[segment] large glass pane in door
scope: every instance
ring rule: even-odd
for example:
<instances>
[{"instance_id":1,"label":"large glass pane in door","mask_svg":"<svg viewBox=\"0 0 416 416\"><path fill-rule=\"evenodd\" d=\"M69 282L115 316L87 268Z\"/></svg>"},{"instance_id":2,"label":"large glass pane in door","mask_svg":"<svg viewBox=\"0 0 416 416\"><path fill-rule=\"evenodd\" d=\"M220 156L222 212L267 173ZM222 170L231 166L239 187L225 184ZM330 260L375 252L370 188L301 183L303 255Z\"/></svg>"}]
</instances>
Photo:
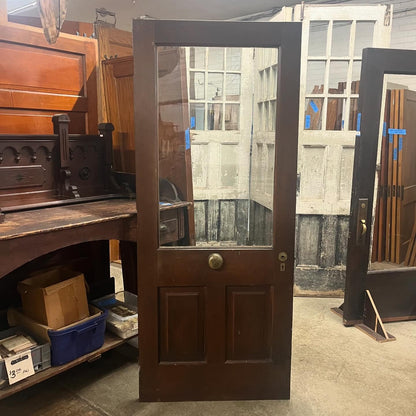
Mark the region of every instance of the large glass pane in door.
<instances>
[{"instance_id":1,"label":"large glass pane in door","mask_svg":"<svg viewBox=\"0 0 416 416\"><path fill-rule=\"evenodd\" d=\"M243 246L272 246L276 110L277 90L277 49L245 48L158 47L159 178L160 206L160 245L172 245L207 247ZM195 238L188 238L193 229ZM184 188L193 190L185 195Z\"/></svg>"}]
</instances>

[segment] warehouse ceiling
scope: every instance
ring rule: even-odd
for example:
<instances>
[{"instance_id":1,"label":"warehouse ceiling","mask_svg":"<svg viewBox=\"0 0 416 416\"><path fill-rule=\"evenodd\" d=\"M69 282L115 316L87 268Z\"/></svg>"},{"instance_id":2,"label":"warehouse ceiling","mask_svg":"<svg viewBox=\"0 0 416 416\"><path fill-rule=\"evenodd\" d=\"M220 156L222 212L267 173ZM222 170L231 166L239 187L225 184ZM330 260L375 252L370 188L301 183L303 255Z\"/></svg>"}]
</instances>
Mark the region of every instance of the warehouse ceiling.
<instances>
[{"instance_id":1,"label":"warehouse ceiling","mask_svg":"<svg viewBox=\"0 0 416 416\"><path fill-rule=\"evenodd\" d=\"M173 0L87 0L67 0L67 20L93 22L96 17L95 9L103 8L116 13L117 27L128 29L127 25L131 25L132 18L146 15L152 17L166 19L201 19L222 20L280 8L285 5L291 5L301 2L294 0ZM30 15L37 15L37 2L33 0L8 0L8 13Z\"/></svg>"}]
</instances>

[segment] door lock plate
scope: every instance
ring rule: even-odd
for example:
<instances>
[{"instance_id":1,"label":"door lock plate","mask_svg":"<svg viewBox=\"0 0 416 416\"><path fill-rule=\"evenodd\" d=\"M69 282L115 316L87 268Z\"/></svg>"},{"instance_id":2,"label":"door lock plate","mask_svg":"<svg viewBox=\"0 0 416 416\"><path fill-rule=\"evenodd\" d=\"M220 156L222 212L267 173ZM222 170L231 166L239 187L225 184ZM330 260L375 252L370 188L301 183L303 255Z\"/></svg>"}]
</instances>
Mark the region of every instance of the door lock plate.
<instances>
[{"instance_id":1,"label":"door lock plate","mask_svg":"<svg viewBox=\"0 0 416 416\"><path fill-rule=\"evenodd\" d=\"M368 198L359 198L358 201L357 219L356 240L356 245L360 245L364 244L368 227L367 223L368 205Z\"/></svg>"}]
</instances>

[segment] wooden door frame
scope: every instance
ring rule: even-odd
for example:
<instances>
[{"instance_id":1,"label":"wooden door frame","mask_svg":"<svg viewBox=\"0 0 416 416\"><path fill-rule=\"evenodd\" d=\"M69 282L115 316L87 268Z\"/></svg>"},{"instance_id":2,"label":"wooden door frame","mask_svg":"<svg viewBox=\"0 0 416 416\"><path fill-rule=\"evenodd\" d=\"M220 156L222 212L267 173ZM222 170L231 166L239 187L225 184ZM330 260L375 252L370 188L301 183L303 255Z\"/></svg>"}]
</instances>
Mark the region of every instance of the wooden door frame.
<instances>
[{"instance_id":1,"label":"wooden door frame","mask_svg":"<svg viewBox=\"0 0 416 416\"><path fill-rule=\"evenodd\" d=\"M289 398L290 380L293 275L294 269L295 207L296 171L299 97L298 92L300 64L301 24L290 23L188 21L169 21L144 19L133 21L134 65L134 97L136 156L136 180L138 223L138 273L139 323L140 377L140 401L169 400L180 400L184 397L163 396L153 388L153 375L160 365L158 348L159 326L157 310L158 300L157 284L152 279L158 274L159 214L155 207L159 206L158 181L158 145L157 141L158 127L156 112L158 102L155 88L157 81L157 46L266 47L279 49L279 67L276 140L277 149L275 159L280 171L288 171L287 175L278 176L275 168L274 182L280 197L274 192L274 212L286 212L273 225L274 230L273 253L286 250L289 260L284 271L276 283L277 290L285 296L285 301L275 306L279 321L276 332L284 341L275 360L277 366L286 376L281 386L270 386L269 392L257 391L247 398ZM204 391L198 397L199 401L238 398L232 385L225 380L217 380L216 385L225 387L220 396ZM170 383L189 384L189 380L181 379L174 381L170 378ZM277 269L279 261L275 255L270 268ZM199 266L199 259L186 267L192 270ZM289 237L284 242L276 237L278 233ZM292 144L285 150L285 143L290 139ZM271 390L278 391L272 397ZM164 380L165 385L169 380Z\"/></svg>"},{"instance_id":2,"label":"wooden door frame","mask_svg":"<svg viewBox=\"0 0 416 416\"><path fill-rule=\"evenodd\" d=\"M343 319L345 325L353 325L362 320L364 310L365 290L370 289L381 317L385 320L402 320L411 317L408 312L416 308L416 293L415 268L404 268L385 271L368 271L369 253L370 249L376 164L379 137L384 74L416 75L416 51L388 49L366 48L363 52L363 62L361 72L360 94L358 110L361 114L361 129L356 138L351 204L346 276L345 295L343 309ZM357 225L359 204L359 198L368 198L368 205L366 222L367 226L367 231L363 239L357 243L359 230Z\"/></svg>"}]
</instances>

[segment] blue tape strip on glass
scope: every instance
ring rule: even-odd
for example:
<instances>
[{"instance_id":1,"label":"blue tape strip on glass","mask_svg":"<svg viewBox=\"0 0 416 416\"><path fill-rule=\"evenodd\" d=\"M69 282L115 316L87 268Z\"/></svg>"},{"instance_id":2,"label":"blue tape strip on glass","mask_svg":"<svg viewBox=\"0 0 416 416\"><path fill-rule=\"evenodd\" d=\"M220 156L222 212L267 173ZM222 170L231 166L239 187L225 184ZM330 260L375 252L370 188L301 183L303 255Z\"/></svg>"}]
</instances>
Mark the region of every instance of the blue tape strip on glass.
<instances>
[{"instance_id":1,"label":"blue tape strip on glass","mask_svg":"<svg viewBox=\"0 0 416 416\"><path fill-rule=\"evenodd\" d=\"M393 134L390 134L389 132L389 143L393 143Z\"/></svg>"},{"instance_id":2,"label":"blue tape strip on glass","mask_svg":"<svg viewBox=\"0 0 416 416\"><path fill-rule=\"evenodd\" d=\"M393 155L393 160L396 161L397 161L397 148L394 148Z\"/></svg>"},{"instance_id":3,"label":"blue tape strip on glass","mask_svg":"<svg viewBox=\"0 0 416 416\"><path fill-rule=\"evenodd\" d=\"M196 122L195 117L191 117L190 120L190 128L195 128L196 124Z\"/></svg>"},{"instance_id":4,"label":"blue tape strip on glass","mask_svg":"<svg viewBox=\"0 0 416 416\"><path fill-rule=\"evenodd\" d=\"M403 137L399 137L399 145L398 150L401 151L403 147Z\"/></svg>"},{"instance_id":5,"label":"blue tape strip on glass","mask_svg":"<svg viewBox=\"0 0 416 416\"><path fill-rule=\"evenodd\" d=\"M389 130L388 128L388 133L394 135L406 135L406 129L394 129L390 128Z\"/></svg>"},{"instance_id":6,"label":"blue tape strip on glass","mask_svg":"<svg viewBox=\"0 0 416 416\"><path fill-rule=\"evenodd\" d=\"M187 130L186 128L185 135L185 146L186 150L190 149L190 132L189 127Z\"/></svg>"},{"instance_id":7,"label":"blue tape strip on glass","mask_svg":"<svg viewBox=\"0 0 416 416\"><path fill-rule=\"evenodd\" d=\"M357 132L360 132L361 128L361 113L358 113L357 118Z\"/></svg>"},{"instance_id":8,"label":"blue tape strip on glass","mask_svg":"<svg viewBox=\"0 0 416 416\"><path fill-rule=\"evenodd\" d=\"M319 109L313 100L310 100L310 105L313 111L316 113L320 110Z\"/></svg>"},{"instance_id":9,"label":"blue tape strip on glass","mask_svg":"<svg viewBox=\"0 0 416 416\"><path fill-rule=\"evenodd\" d=\"M305 118L305 129L309 129L310 127L311 120L311 116L310 115L306 115Z\"/></svg>"},{"instance_id":10,"label":"blue tape strip on glass","mask_svg":"<svg viewBox=\"0 0 416 416\"><path fill-rule=\"evenodd\" d=\"M383 137L386 137L387 133L387 124L385 121L383 124Z\"/></svg>"}]
</instances>

